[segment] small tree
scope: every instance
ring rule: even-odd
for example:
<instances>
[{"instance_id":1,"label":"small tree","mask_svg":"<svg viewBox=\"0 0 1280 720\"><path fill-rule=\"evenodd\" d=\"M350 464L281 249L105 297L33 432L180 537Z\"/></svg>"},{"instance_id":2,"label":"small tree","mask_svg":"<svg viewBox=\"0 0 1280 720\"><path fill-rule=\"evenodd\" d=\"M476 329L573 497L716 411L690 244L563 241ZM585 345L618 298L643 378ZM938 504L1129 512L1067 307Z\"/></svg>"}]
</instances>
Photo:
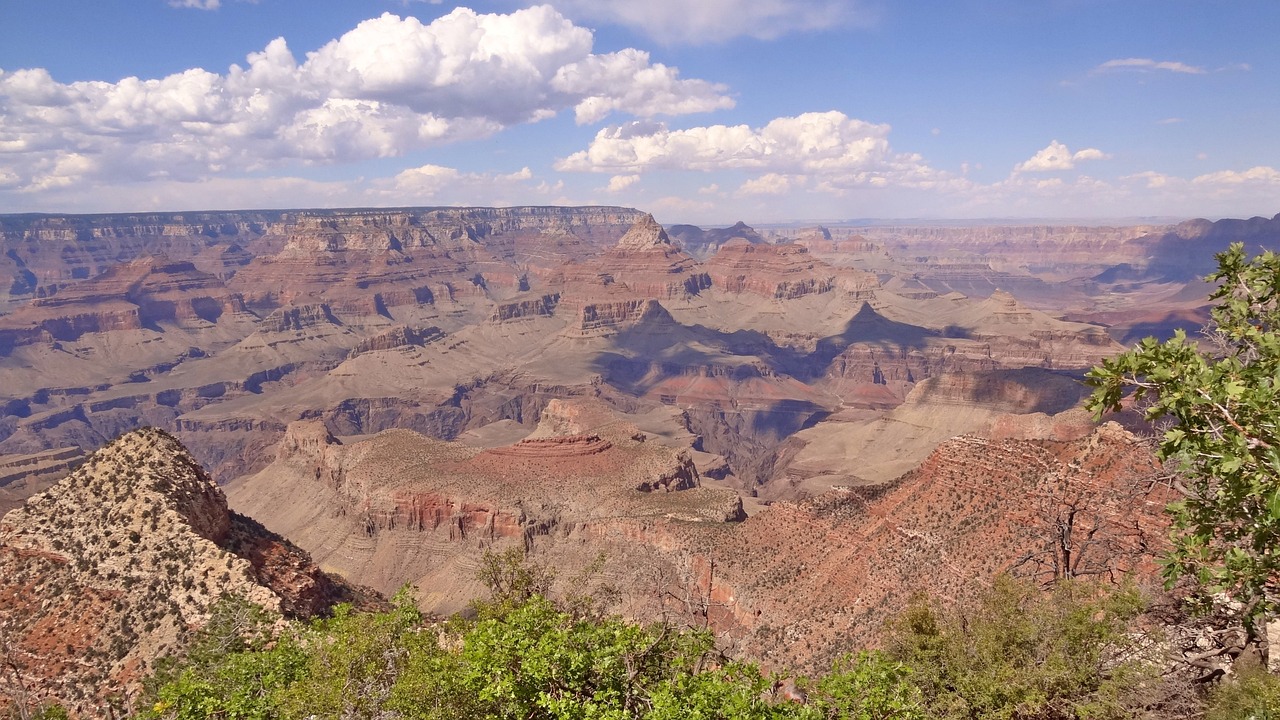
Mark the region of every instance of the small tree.
<instances>
[{"instance_id":1,"label":"small tree","mask_svg":"<svg viewBox=\"0 0 1280 720\"><path fill-rule=\"evenodd\" d=\"M1189 340L1182 330L1165 343L1149 337L1129 352L1104 362L1088 375L1096 390L1088 405L1096 413L1119 409L1129 389L1144 403L1147 420L1166 418L1174 422L1160 441L1159 456L1179 464L1182 477L1173 483L1184 498L1169 507L1173 515L1173 548L1164 567L1167 581L1190 575L1211 592L1225 592L1243 604L1245 624L1252 628L1261 616L1275 612L1280 595L1280 381L1280 256L1268 251L1254 258L1247 258L1239 242L1217 256L1219 269L1205 279L1218 285L1209 298L1217 302L1203 343Z\"/></svg>"},{"instance_id":2,"label":"small tree","mask_svg":"<svg viewBox=\"0 0 1280 720\"><path fill-rule=\"evenodd\" d=\"M488 601L475 604L477 610L484 614L500 615L524 603L535 596L546 595L555 581L555 569L529 560L523 548L513 547L501 553L485 550L476 577L489 589L491 596Z\"/></svg>"}]
</instances>

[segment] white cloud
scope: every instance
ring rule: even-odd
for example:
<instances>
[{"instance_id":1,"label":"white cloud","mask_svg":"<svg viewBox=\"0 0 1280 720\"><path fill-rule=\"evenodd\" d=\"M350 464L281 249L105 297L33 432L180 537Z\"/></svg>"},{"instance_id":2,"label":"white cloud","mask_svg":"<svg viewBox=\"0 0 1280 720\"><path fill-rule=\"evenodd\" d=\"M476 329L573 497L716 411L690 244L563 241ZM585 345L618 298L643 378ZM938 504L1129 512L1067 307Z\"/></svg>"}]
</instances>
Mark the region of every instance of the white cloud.
<instances>
[{"instance_id":1,"label":"white cloud","mask_svg":"<svg viewBox=\"0 0 1280 720\"><path fill-rule=\"evenodd\" d=\"M792 180L789 176L774 173L768 173L757 178L750 179L744 182L737 191L739 195L783 195L791 190Z\"/></svg>"},{"instance_id":2,"label":"white cloud","mask_svg":"<svg viewBox=\"0 0 1280 720\"><path fill-rule=\"evenodd\" d=\"M168 4L173 7L182 8L190 8L206 10L217 10L220 6L220 0L168 0Z\"/></svg>"},{"instance_id":3,"label":"white cloud","mask_svg":"<svg viewBox=\"0 0 1280 720\"><path fill-rule=\"evenodd\" d=\"M605 55L593 55L581 61L561 67L552 81L552 87L571 96L584 98L575 107L576 120L581 124L598 122L614 111L623 111L637 116L648 117L661 114L671 115L705 112L734 107L734 100L722 94L724 87L699 80L678 80L678 70L661 64L651 64L647 52L628 49Z\"/></svg>"},{"instance_id":4,"label":"white cloud","mask_svg":"<svg viewBox=\"0 0 1280 720\"><path fill-rule=\"evenodd\" d=\"M630 174L632 175L616 175L610 178L606 191L612 193L618 193L634 185L640 181L640 175Z\"/></svg>"},{"instance_id":5,"label":"white cloud","mask_svg":"<svg viewBox=\"0 0 1280 720\"><path fill-rule=\"evenodd\" d=\"M1158 189L1170 187L1185 182L1180 178L1171 176L1154 171L1146 171L1125 176L1119 178L1123 181L1142 181L1147 189Z\"/></svg>"},{"instance_id":6,"label":"white cloud","mask_svg":"<svg viewBox=\"0 0 1280 720\"><path fill-rule=\"evenodd\" d=\"M1227 170L1201 175L1194 178L1192 182L1203 185L1230 186L1250 185L1255 186L1273 186L1280 185L1280 170L1267 166L1257 166L1242 172Z\"/></svg>"},{"instance_id":7,"label":"white cloud","mask_svg":"<svg viewBox=\"0 0 1280 720\"><path fill-rule=\"evenodd\" d=\"M866 20L869 14L858 9L852 0L561 0L558 5L571 15L592 21L623 25L639 30L658 42L694 44L717 42L740 36L770 39L794 32L826 29Z\"/></svg>"},{"instance_id":8,"label":"white cloud","mask_svg":"<svg viewBox=\"0 0 1280 720\"><path fill-rule=\"evenodd\" d=\"M484 205L493 204L490 198L519 196L536 188L530 184L534 174L527 167L513 173L470 173L443 166L429 164L402 171L392 178L372 181L363 193L375 204L397 204L418 205L427 203Z\"/></svg>"},{"instance_id":9,"label":"white cloud","mask_svg":"<svg viewBox=\"0 0 1280 720\"><path fill-rule=\"evenodd\" d=\"M78 183L62 183L45 189L41 194L24 193L12 196L14 211L91 212L166 210L197 207L211 210L261 208L444 205L484 205L555 204L565 187L562 182L548 183L535 177L528 167L512 172L466 172L453 168L429 164L402 171L394 176L368 179L321 181L289 176L257 177L212 177L189 181L162 178L97 186ZM0 170L0 190L6 186L6 174Z\"/></svg>"},{"instance_id":10,"label":"white cloud","mask_svg":"<svg viewBox=\"0 0 1280 720\"><path fill-rule=\"evenodd\" d=\"M1076 152L1072 156L1072 161L1076 163L1086 161L1107 159L1111 156L1095 148L1087 148Z\"/></svg>"},{"instance_id":11,"label":"white cloud","mask_svg":"<svg viewBox=\"0 0 1280 720\"><path fill-rule=\"evenodd\" d=\"M888 140L889 126L850 118L836 111L777 118L761 128L718 125L672 130L659 123L639 123L605 128L598 132L588 148L557 161L555 168L564 171L637 173L654 170L713 170L740 169L791 176L794 183L800 176L813 175L829 188L888 185L943 189L965 182L929 167L919 155L893 152Z\"/></svg>"},{"instance_id":12,"label":"white cloud","mask_svg":"<svg viewBox=\"0 0 1280 720\"><path fill-rule=\"evenodd\" d=\"M1035 172L1048 172L1074 169L1077 163L1094 160L1110 159L1109 155L1096 148L1085 148L1074 153L1063 143L1053 140L1048 146L1038 152L1031 158L1026 161L1015 166L1014 173Z\"/></svg>"},{"instance_id":13,"label":"white cloud","mask_svg":"<svg viewBox=\"0 0 1280 720\"><path fill-rule=\"evenodd\" d=\"M1159 70L1185 74L1203 74L1207 72L1204 68L1174 61L1158 61L1147 58L1124 58L1106 61L1095 68L1094 72L1102 72L1122 70L1129 70L1144 71Z\"/></svg>"},{"instance_id":14,"label":"white cloud","mask_svg":"<svg viewBox=\"0 0 1280 720\"><path fill-rule=\"evenodd\" d=\"M221 75L197 68L162 78L59 83L41 68L0 73L0 151L19 188L31 192L72 182L112 182L166 178L192 181L217 173L255 171L290 162L333 163L394 156L439 144L488 136L510 125L541 120L573 107L580 122L595 121L617 111L644 118L732 107L733 102L719 85L679 77L677 69L651 62L647 53L631 50L599 55L592 53L593 35L546 5L504 14L480 14L462 7L427 24L389 14L366 21L298 61L282 37Z\"/></svg>"}]
</instances>

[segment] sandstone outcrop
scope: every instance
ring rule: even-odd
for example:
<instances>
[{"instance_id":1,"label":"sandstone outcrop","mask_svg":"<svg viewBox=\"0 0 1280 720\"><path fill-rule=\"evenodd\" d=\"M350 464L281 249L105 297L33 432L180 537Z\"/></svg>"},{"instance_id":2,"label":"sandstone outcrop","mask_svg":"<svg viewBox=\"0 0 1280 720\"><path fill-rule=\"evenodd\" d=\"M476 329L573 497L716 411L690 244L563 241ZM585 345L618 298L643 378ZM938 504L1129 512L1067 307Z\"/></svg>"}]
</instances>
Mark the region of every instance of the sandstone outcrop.
<instances>
[{"instance_id":1,"label":"sandstone outcrop","mask_svg":"<svg viewBox=\"0 0 1280 720\"><path fill-rule=\"evenodd\" d=\"M489 319L493 322L502 322L540 316L550 316L554 313L561 297L557 293L542 295L541 297L498 304Z\"/></svg>"},{"instance_id":2,"label":"sandstone outcrop","mask_svg":"<svg viewBox=\"0 0 1280 720\"><path fill-rule=\"evenodd\" d=\"M305 617L324 611L337 601L356 598L351 590L320 572L304 553L245 517L230 512L221 492L172 435L146 428L124 436L90 456L76 472L0 520L0 624L14 663L32 700L54 699L81 716L107 716L111 696L130 704L158 656L179 651L194 629L207 620L210 607L223 594L236 594L267 609Z\"/></svg>"},{"instance_id":3,"label":"sandstone outcrop","mask_svg":"<svg viewBox=\"0 0 1280 720\"><path fill-rule=\"evenodd\" d=\"M501 245L500 254L520 265L561 259L546 252L551 247L571 258L581 258L613 243L642 215L636 210L614 207L520 207L512 208L452 208L389 210L331 210L174 213L58 216L26 215L0 217L0 271L10 271L13 280L0 283L0 301L33 296L40 288L85 279L104 272L117 263L147 256L165 255L175 258L197 258L200 268L226 280L244 265L244 254L259 258L278 254L290 244L302 254L342 249L365 250L441 246L448 252L467 251L469 244Z\"/></svg>"},{"instance_id":4,"label":"sandstone outcrop","mask_svg":"<svg viewBox=\"0 0 1280 720\"><path fill-rule=\"evenodd\" d=\"M792 244L782 245L752 244L742 239L734 239L723 245L706 263L707 272L714 287L733 293L749 292L769 299L790 299L809 294L829 292L835 287L835 271L811 256L805 247Z\"/></svg>"},{"instance_id":5,"label":"sandstone outcrop","mask_svg":"<svg viewBox=\"0 0 1280 720\"><path fill-rule=\"evenodd\" d=\"M577 307L574 323L565 334L584 337L613 334L625 329L642 328L652 329L673 325L674 321L659 301L650 299L630 299L608 302L586 302Z\"/></svg>"},{"instance_id":6,"label":"sandstone outcrop","mask_svg":"<svg viewBox=\"0 0 1280 720\"><path fill-rule=\"evenodd\" d=\"M137 329L158 323L171 322L181 325L217 322L221 316L247 313L242 298L229 290L214 276L197 270L192 263L147 259L119 265L90 280L61 288L55 293L33 300L13 313L0 317L0 353L11 352L14 346L36 343L75 340L85 334Z\"/></svg>"},{"instance_id":7,"label":"sandstone outcrop","mask_svg":"<svg viewBox=\"0 0 1280 720\"><path fill-rule=\"evenodd\" d=\"M677 244L693 257L704 260L714 255L728 242L739 241L754 244L766 244L766 240L753 228L740 221L727 228L705 230L694 225L674 225L669 228L669 233Z\"/></svg>"},{"instance_id":8,"label":"sandstone outcrop","mask_svg":"<svg viewBox=\"0 0 1280 720\"><path fill-rule=\"evenodd\" d=\"M348 359L369 352L382 351L408 347L421 347L427 343L442 339L446 335L437 327L416 328L407 326L398 326L388 331L359 341L349 353Z\"/></svg>"},{"instance_id":9,"label":"sandstone outcrop","mask_svg":"<svg viewBox=\"0 0 1280 720\"><path fill-rule=\"evenodd\" d=\"M710 279L693 258L672 244L666 232L651 215L645 215L634 224L613 248L589 260L565 266L561 274L550 281L563 287L566 299L571 296L576 300L623 297L630 299L643 298L662 300L667 299L681 299L693 296L710 286Z\"/></svg>"},{"instance_id":10,"label":"sandstone outcrop","mask_svg":"<svg viewBox=\"0 0 1280 720\"><path fill-rule=\"evenodd\" d=\"M797 503L775 503L720 538L707 534L702 544L690 543L701 555L703 595L710 603L713 627L738 639L744 652L785 667L822 667L844 648L861 646L880 635L885 619L917 593L956 600L970 596L1001 571L1040 579L1100 572L1135 573L1140 577L1154 577L1168 524L1161 508L1172 498L1163 484L1142 482L1158 473L1157 463L1137 439L1111 423L1076 442L996 441L964 436L944 443L918 468L889 485L833 488L826 493Z\"/></svg>"},{"instance_id":11,"label":"sandstone outcrop","mask_svg":"<svg viewBox=\"0 0 1280 720\"><path fill-rule=\"evenodd\" d=\"M390 589L414 581L426 608L442 611L458 610L478 589L469 574L458 575L456 567L474 567L482 550L494 544L517 544L551 553L580 553L582 539L672 522L722 524L743 519L741 503L734 492L703 487L689 453L651 442L635 426L618 420L616 413L581 409L576 404L553 400L537 433L512 445L486 449L435 440L403 430L388 431L349 445L342 444L315 422L292 423L279 447L277 461L257 475L234 482L229 491L233 505L245 511L272 508L269 526L296 539L324 564L359 582Z\"/></svg>"}]
</instances>

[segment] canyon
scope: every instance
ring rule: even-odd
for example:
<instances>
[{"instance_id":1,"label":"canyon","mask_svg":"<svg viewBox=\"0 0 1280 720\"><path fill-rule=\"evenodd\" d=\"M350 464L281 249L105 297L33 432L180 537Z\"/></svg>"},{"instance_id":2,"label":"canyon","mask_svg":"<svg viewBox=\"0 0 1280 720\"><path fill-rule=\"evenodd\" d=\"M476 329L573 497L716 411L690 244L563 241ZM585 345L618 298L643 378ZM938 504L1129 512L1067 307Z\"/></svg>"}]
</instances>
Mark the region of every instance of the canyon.
<instances>
[{"instance_id":1,"label":"canyon","mask_svg":"<svg viewBox=\"0 0 1280 720\"><path fill-rule=\"evenodd\" d=\"M1149 578L1165 531L1157 464L1127 414L1102 425L1082 410L1085 371L1145 335L1197 329L1207 320L1207 286L1198 279L1231 240L1280 248L1280 217L1128 227L986 225L668 228L640 210L612 206L251 211L77 216L0 215L0 514L0 583L6 632L17 633L29 663L66 669L66 684L50 679L46 692L92 706L94 682L133 682L153 652L172 647L206 615L216 589L188 594L178 573L147 636L120 640L102 663L74 664L74 643L37 639L55 603L41 599L70 588L92 608L126 606L130 544L94 526L124 518L144 524L181 497L165 522L197 567L226 562L244 595L300 616L409 585L421 608L443 614L463 611L483 590L474 576L485 551L516 546L568 576L605 558L600 571L621 592L615 610L639 618L669 617L714 628L728 649L780 667L820 667L840 650L874 641L885 616L917 590L955 599L971 596L996 574L1133 572ZM1063 506L1089 505L1092 554L1054 555ZM75 503L107 515L61 520ZM280 558L290 572L262 570L252 558ZM50 528L74 524L74 553Z\"/></svg>"}]
</instances>

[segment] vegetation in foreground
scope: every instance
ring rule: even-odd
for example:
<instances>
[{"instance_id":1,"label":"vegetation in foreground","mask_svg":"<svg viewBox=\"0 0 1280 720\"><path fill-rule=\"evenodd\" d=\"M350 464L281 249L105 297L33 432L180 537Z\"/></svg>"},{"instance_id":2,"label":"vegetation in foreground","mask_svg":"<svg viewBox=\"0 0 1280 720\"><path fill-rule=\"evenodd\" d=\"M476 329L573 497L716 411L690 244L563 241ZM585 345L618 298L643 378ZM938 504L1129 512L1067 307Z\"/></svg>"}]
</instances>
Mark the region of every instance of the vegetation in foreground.
<instances>
[{"instance_id":1,"label":"vegetation in foreground","mask_svg":"<svg viewBox=\"0 0 1280 720\"><path fill-rule=\"evenodd\" d=\"M1163 344L1149 337L1133 350L1105 362L1089 374L1097 389L1089 404L1095 411L1118 410L1130 390L1144 406L1148 421L1172 420L1160 439L1159 454L1179 467L1171 482L1184 498L1170 508L1174 520L1173 549L1166 561L1166 579L1193 577L1206 596L1225 594L1243 606L1243 619L1252 632L1259 621L1280 611L1280 396L1280 255L1268 251L1249 259L1240 242L1217 256L1218 270L1205 279L1218 285L1209 298L1217 301L1204 342L1190 341L1183 331Z\"/></svg>"},{"instance_id":2,"label":"vegetation in foreground","mask_svg":"<svg viewBox=\"0 0 1280 720\"><path fill-rule=\"evenodd\" d=\"M588 605L556 603L517 581L514 591L477 605L474 619L429 622L402 593L388 612L358 614L344 608L329 619L306 625L277 626L257 608L235 599L224 601L183 663L155 676L143 718L603 718L927 718L940 708L950 717L962 707L1026 709L1063 700L1050 684L1027 676L1027 687L1007 692L986 685L1025 660L988 652L987 640L957 645L954 623L923 605L903 617L897 654L870 652L844 658L822 679L784 678L718 655L710 632L664 625L643 626L592 612ZM1042 649L1057 670L1084 677L1055 678L1061 687L1084 698L1105 682L1092 671L1064 670L1072 661L1061 652L1077 653L1084 645ZM1111 637L1112 612L1098 617L1088 602L1080 608L1088 637ZM952 681L969 649L982 659L983 669L962 686ZM1005 589L992 603L1020 602L1032 596ZM925 674L913 669L906 659L933 662ZM990 609L1002 621L1019 611Z\"/></svg>"},{"instance_id":3,"label":"vegetation in foreground","mask_svg":"<svg viewBox=\"0 0 1280 720\"><path fill-rule=\"evenodd\" d=\"M1161 717L1189 705L1187 697L1169 692L1148 652L1149 638L1132 632L1142 604L1138 591L1072 581L1060 583L1050 592L1005 576L971 606L946 610L922 597L890 624L886 649L844 656L821 678L788 677L721 656L709 631L665 625L639 625L601 614L586 597L554 602L543 595L542 570L510 555L487 557L495 597L477 605L474 618L436 622L423 617L403 592L389 612L358 614L344 608L331 618L305 625L275 623L258 609L234 598L223 602L182 663L156 674L139 717L151 719L240 718L496 718L518 720L832 719L1069 718L1091 719ZM1264 674L1224 696L1219 714L1254 705L1280 712L1280 687ZM1189 703L1202 710L1199 697Z\"/></svg>"}]
</instances>

